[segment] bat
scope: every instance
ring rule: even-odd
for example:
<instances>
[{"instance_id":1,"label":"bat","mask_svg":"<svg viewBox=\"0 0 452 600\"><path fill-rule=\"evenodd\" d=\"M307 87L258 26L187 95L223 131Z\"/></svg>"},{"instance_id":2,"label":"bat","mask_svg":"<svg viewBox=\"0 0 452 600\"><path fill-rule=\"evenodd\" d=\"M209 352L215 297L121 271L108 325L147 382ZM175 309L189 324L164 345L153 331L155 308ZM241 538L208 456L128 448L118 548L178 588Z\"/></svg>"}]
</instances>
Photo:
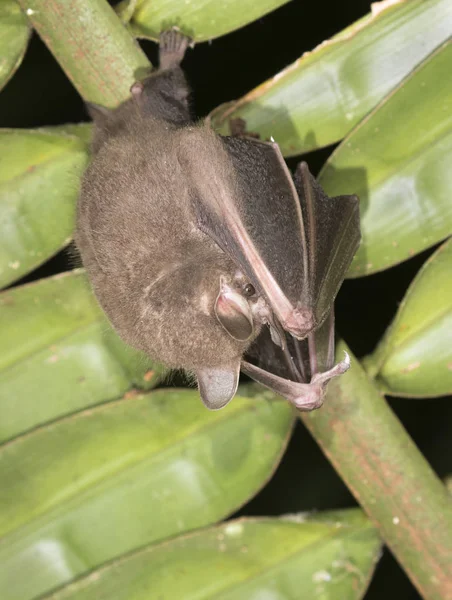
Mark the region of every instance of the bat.
<instances>
[{"instance_id":1,"label":"bat","mask_svg":"<svg viewBox=\"0 0 452 600\"><path fill-rule=\"evenodd\" d=\"M180 65L190 41L175 29L163 32L159 41L160 69L131 87L131 97L114 111L88 104L94 123L91 162L84 176L78 203L75 240L96 298L123 341L172 368L181 368L196 375L201 398L209 410L223 408L236 394L240 370L292 402L299 410L310 410L321 406L328 381L349 369L349 356L334 366L334 300L360 241L358 197L352 196L328 197L302 162L292 178L276 143L250 138L219 136L204 123L195 123L190 116L189 88Z\"/></svg>"}]
</instances>

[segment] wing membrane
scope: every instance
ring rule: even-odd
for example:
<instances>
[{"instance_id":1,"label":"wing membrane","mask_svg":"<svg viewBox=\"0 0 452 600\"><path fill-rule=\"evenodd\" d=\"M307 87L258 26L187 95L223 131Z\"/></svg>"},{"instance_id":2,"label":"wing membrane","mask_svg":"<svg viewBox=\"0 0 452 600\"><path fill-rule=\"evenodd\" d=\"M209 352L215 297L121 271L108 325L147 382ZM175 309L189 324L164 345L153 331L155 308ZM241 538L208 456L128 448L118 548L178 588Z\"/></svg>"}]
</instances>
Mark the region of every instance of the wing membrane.
<instances>
[{"instance_id":1,"label":"wing membrane","mask_svg":"<svg viewBox=\"0 0 452 600\"><path fill-rule=\"evenodd\" d=\"M300 200L305 230L305 235L309 267L309 286L301 291L301 304L314 310L316 323L322 323L329 312L359 244L360 238L359 215L359 199L353 195L330 198L326 195L309 171L305 162L299 164L294 176L294 181Z\"/></svg>"}]
</instances>

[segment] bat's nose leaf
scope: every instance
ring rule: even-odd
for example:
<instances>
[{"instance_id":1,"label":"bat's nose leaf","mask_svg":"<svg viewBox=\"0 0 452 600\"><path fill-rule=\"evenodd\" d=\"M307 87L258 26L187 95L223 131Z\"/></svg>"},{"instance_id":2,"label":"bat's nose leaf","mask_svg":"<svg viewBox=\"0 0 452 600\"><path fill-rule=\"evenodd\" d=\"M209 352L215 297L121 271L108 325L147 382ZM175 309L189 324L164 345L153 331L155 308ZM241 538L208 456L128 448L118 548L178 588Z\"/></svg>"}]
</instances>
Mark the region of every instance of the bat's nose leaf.
<instances>
[{"instance_id":1,"label":"bat's nose leaf","mask_svg":"<svg viewBox=\"0 0 452 600\"><path fill-rule=\"evenodd\" d=\"M239 380L240 366L240 362L237 360L237 364L222 368L207 368L196 371L201 398L206 407L211 410L217 410L223 408L234 396L236 392Z\"/></svg>"},{"instance_id":2,"label":"bat's nose leaf","mask_svg":"<svg viewBox=\"0 0 452 600\"><path fill-rule=\"evenodd\" d=\"M251 309L246 299L239 292L223 289L217 297L215 305L215 312L217 319L230 336L239 341L246 341L253 335L253 319Z\"/></svg>"}]
</instances>

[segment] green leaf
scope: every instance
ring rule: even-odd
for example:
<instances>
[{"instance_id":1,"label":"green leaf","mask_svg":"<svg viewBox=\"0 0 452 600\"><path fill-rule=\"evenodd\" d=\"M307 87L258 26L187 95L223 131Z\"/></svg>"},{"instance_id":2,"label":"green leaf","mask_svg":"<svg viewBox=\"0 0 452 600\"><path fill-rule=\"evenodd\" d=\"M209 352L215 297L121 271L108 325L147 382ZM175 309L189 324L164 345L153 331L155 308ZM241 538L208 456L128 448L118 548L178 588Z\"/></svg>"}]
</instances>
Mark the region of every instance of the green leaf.
<instances>
[{"instance_id":1,"label":"green leaf","mask_svg":"<svg viewBox=\"0 0 452 600\"><path fill-rule=\"evenodd\" d=\"M367 366L385 393L399 396L422 397L433 397L452 393L452 345L451 341L452 323L452 238L445 242L424 265L410 286L394 320L378 347L373 356L367 358Z\"/></svg>"},{"instance_id":2,"label":"green leaf","mask_svg":"<svg viewBox=\"0 0 452 600\"><path fill-rule=\"evenodd\" d=\"M372 14L368 15L310 52L305 53L299 60L237 101L220 106L211 115L213 126L223 134L230 134L230 119L244 119L247 132L258 133L264 139L274 138L285 156L291 156L326 146L340 140L405 77L429 54L452 35L452 3L448 0L413 0L409 1L372 3Z\"/></svg>"},{"instance_id":3,"label":"green leaf","mask_svg":"<svg viewBox=\"0 0 452 600\"><path fill-rule=\"evenodd\" d=\"M0 448L0 535L5 536L0 541L0 597L4 600L32 598L108 560L145 544L218 521L239 507L261 487L272 474L282 454L293 424L293 412L287 403L273 399L267 391L252 399L236 398L224 411L208 412L201 402L197 391L163 389L145 395L105 404L40 428Z\"/></svg>"},{"instance_id":4,"label":"green leaf","mask_svg":"<svg viewBox=\"0 0 452 600\"><path fill-rule=\"evenodd\" d=\"M445 479L445 485L448 492L452 495L452 475L448 475Z\"/></svg>"},{"instance_id":5,"label":"green leaf","mask_svg":"<svg viewBox=\"0 0 452 600\"><path fill-rule=\"evenodd\" d=\"M166 371L160 366L152 363L141 354L124 345L111 328L96 302L83 272L78 270L0 293L0 390L0 442L47 421L122 395L134 384L143 388L157 384Z\"/></svg>"},{"instance_id":6,"label":"green leaf","mask_svg":"<svg viewBox=\"0 0 452 600\"><path fill-rule=\"evenodd\" d=\"M74 226L74 209L79 187L79 179L87 163L87 136L90 126L78 126L32 130L0 130L0 154L2 158L0 165L0 219L2 234L0 241L0 287L6 286L37 267L69 243Z\"/></svg>"},{"instance_id":7,"label":"green leaf","mask_svg":"<svg viewBox=\"0 0 452 600\"><path fill-rule=\"evenodd\" d=\"M2 89L15 72L21 63L26 50L30 34L30 29L28 20L22 11L16 0L3 0L0 4L0 89Z\"/></svg>"},{"instance_id":8,"label":"green leaf","mask_svg":"<svg viewBox=\"0 0 452 600\"><path fill-rule=\"evenodd\" d=\"M452 44L450 41L432 55L353 131L332 155L319 176L320 183L330 195L356 193L360 198L361 224L363 240L349 271L349 276L355 277L377 272L403 261L440 241L452 232L452 203L449 196L452 185L452 80L449 73L452 62Z\"/></svg>"},{"instance_id":9,"label":"green leaf","mask_svg":"<svg viewBox=\"0 0 452 600\"><path fill-rule=\"evenodd\" d=\"M96 600L102 598L113 600L156 600L167 598L232 600L273 599L297 600L304 598L311 600L354 600L362 598L379 556L380 544L377 533L360 511L353 510L332 514L274 519L244 519L231 521L216 527L153 546L117 561L60 591L50 595L47 599Z\"/></svg>"},{"instance_id":10,"label":"green leaf","mask_svg":"<svg viewBox=\"0 0 452 600\"><path fill-rule=\"evenodd\" d=\"M116 13L124 24L128 24L132 18L136 8L137 4L137 0L123 0L114 6Z\"/></svg>"},{"instance_id":11,"label":"green leaf","mask_svg":"<svg viewBox=\"0 0 452 600\"><path fill-rule=\"evenodd\" d=\"M124 20L128 21L132 32L137 37L158 40L160 32L173 26L177 26L196 42L206 41L226 34L256 20L288 2L288 0L233 0L222 1L220 10L216 0L144 0L125 0L116 8ZM130 16L131 5L133 9L133 17Z\"/></svg>"}]
</instances>

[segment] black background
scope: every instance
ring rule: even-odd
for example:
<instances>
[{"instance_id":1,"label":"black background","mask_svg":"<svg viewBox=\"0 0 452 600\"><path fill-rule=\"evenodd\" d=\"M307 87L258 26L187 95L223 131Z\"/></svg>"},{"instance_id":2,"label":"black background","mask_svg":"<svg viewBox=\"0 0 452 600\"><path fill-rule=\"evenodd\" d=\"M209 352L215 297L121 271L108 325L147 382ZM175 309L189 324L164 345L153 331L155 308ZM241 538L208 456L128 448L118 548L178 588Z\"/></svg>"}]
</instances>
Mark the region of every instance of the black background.
<instances>
[{"instance_id":1,"label":"black background","mask_svg":"<svg viewBox=\"0 0 452 600\"><path fill-rule=\"evenodd\" d=\"M369 2L362 0L351 0L347 2L292 0L289 4L245 27L210 43L199 44L189 53L183 64L194 91L194 110L200 118L222 102L237 98L276 73L298 58L303 52L311 49L370 11ZM355 505L353 498L303 427L298 424L288 449L274 477L266 487L237 514L244 515L277 515L281 513L342 508ZM34 34L22 66L0 95L0 127L33 127L88 120L82 101L42 42ZM338 330L359 358L371 352L393 317L408 285L432 249L400 265L380 274L345 282L338 297L336 308ZM444 477L452 472L452 454L450 446L452 409L450 398L421 400L407 399L389 399L390 404L439 476ZM420 598L390 554L385 552L366 596L367 600L374 600L384 597L411 600ZM70 268L66 254L62 252L18 283L41 278ZM316 174L334 147L330 147L304 156ZM145 41L142 45L154 65L157 56L155 43ZM298 159L291 159L288 164L293 168Z\"/></svg>"}]
</instances>

